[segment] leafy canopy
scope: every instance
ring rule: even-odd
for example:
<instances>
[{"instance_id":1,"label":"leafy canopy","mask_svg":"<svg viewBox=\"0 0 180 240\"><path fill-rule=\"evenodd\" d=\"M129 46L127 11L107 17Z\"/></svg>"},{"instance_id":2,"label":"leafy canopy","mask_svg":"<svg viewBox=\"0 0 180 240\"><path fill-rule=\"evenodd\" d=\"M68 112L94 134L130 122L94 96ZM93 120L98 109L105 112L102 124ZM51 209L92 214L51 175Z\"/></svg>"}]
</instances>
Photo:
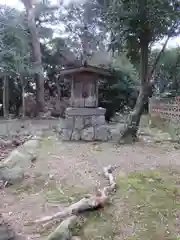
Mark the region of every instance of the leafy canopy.
<instances>
[{"instance_id":1,"label":"leafy canopy","mask_svg":"<svg viewBox=\"0 0 180 240\"><path fill-rule=\"evenodd\" d=\"M23 73L29 73L31 68L30 53L28 37L28 33L26 29L26 27L24 23L24 19L22 14L16 10L6 6L2 5L0 7L0 65L1 73L8 75L11 75Z\"/></svg>"},{"instance_id":2,"label":"leafy canopy","mask_svg":"<svg viewBox=\"0 0 180 240\"><path fill-rule=\"evenodd\" d=\"M148 42L148 46L150 47L152 43L161 39L168 34L169 29L174 25L171 34L173 36L179 34L180 7L180 0L115 0L113 2L109 0L98 0L104 10L104 17L106 21L108 28L111 33L111 47L118 49L126 47L128 49L128 53L134 62L137 62L139 59L139 54L141 46L144 41Z\"/></svg>"}]
</instances>

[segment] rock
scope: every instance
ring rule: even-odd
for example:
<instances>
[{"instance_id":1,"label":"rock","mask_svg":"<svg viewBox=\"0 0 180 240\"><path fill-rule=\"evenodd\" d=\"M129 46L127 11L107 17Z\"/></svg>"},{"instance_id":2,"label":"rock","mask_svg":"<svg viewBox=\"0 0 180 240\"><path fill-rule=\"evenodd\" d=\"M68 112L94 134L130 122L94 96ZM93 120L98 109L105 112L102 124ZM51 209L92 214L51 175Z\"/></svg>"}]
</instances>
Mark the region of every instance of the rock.
<instances>
[{"instance_id":1,"label":"rock","mask_svg":"<svg viewBox=\"0 0 180 240\"><path fill-rule=\"evenodd\" d=\"M120 138L120 132L116 130L118 129L111 129L110 132L110 139L115 142L118 142Z\"/></svg>"},{"instance_id":2,"label":"rock","mask_svg":"<svg viewBox=\"0 0 180 240\"><path fill-rule=\"evenodd\" d=\"M64 125L65 123L65 128L70 129L72 129L74 126L74 118L71 116L67 116L65 119Z\"/></svg>"},{"instance_id":3,"label":"rock","mask_svg":"<svg viewBox=\"0 0 180 240\"><path fill-rule=\"evenodd\" d=\"M72 134L71 140L79 141L81 138L80 131L78 130L74 130Z\"/></svg>"},{"instance_id":4,"label":"rock","mask_svg":"<svg viewBox=\"0 0 180 240\"><path fill-rule=\"evenodd\" d=\"M66 141L71 140L72 132L72 130L67 129L63 129L61 134L62 138L62 140Z\"/></svg>"},{"instance_id":5,"label":"rock","mask_svg":"<svg viewBox=\"0 0 180 240\"><path fill-rule=\"evenodd\" d=\"M90 116L85 116L84 119L84 128L87 128L91 126L92 124L92 117Z\"/></svg>"},{"instance_id":6,"label":"rock","mask_svg":"<svg viewBox=\"0 0 180 240\"><path fill-rule=\"evenodd\" d=\"M66 219L62 222L61 223L55 230L55 231L50 234L47 239L48 240L71 240L72 238L71 230L69 229L72 229L74 224L75 224L75 220L78 218L75 216L70 216L70 217Z\"/></svg>"},{"instance_id":7,"label":"rock","mask_svg":"<svg viewBox=\"0 0 180 240\"><path fill-rule=\"evenodd\" d=\"M12 142L13 145L17 147L17 146L21 145L21 144L20 140L16 139L13 139Z\"/></svg>"},{"instance_id":8,"label":"rock","mask_svg":"<svg viewBox=\"0 0 180 240\"><path fill-rule=\"evenodd\" d=\"M15 167L11 169L7 167L0 167L0 180L4 182L6 182L9 184L7 185L12 185L20 182L24 179L24 175L22 169L17 167Z\"/></svg>"},{"instance_id":9,"label":"rock","mask_svg":"<svg viewBox=\"0 0 180 240\"><path fill-rule=\"evenodd\" d=\"M92 119L92 125L94 126L98 126L106 124L105 123L105 116L103 115L99 116L93 116Z\"/></svg>"},{"instance_id":10,"label":"rock","mask_svg":"<svg viewBox=\"0 0 180 240\"><path fill-rule=\"evenodd\" d=\"M34 157L34 155L27 152L26 151L22 152L21 153L18 149L14 149L16 150L13 150L10 154L3 162L3 164L10 168L12 168L18 166L22 168L24 167L28 168L27 167L30 165L31 161Z\"/></svg>"},{"instance_id":11,"label":"rock","mask_svg":"<svg viewBox=\"0 0 180 240\"><path fill-rule=\"evenodd\" d=\"M84 126L83 121L83 117L80 116L76 116L75 119L74 128L77 129L83 129Z\"/></svg>"},{"instance_id":12,"label":"rock","mask_svg":"<svg viewBox=\"0 0 180 240\"><path fill-rule=\"evenodd\" d=\"M109 130L107 126L97 126L95 129L95 140L103 141L107 141L109 138L109 134L110 136L109 131Z\"/></svg>"},{"instance_id":13,"label":"rock","mask_svg":"<svg viewBox=\"0 0 180 240\"><path fill-rule=\"evenodd\" d=\"M31 139L27 141L23 144L23 148L25 148L27 152L32 154L36 152L37 148L39 147L39 143L38 139Z\"/></svg>"},{"instance_id":14,"label":"rock","mask_svg":"<svg viewBox=\"0 0 180 240\"><path fill-rule=\"evenodd\" d=\"M66 226L62 226L61 223L55 230L55 231L50 234L47 239L50 240L71 240L72 236L71 232L70 232L69 228L66 228Z\"/></svg>"},{"instance_id":15,"label":"rock","mask_svg":"<svg viewBox=\"0 0 180 240\"><path fill-rule=\"evenodd\" d=\"M88 127L90 128L83 129L81 135L81 139L85 141L93 141L94 139L94 128L92 127Z\"/></svg>"},{"instance_id":16,"label":"rock","mask_svg":"<svg viewBox=\"0 0 180 240\"><path fill-rule=\"evenodd\" d=\"M100 107L98 108L90 108L74 107L70 107L66 108L66 117L79 116L104 116L104 115L106 111L106 109Z\"/></svg>"}]
</instances>

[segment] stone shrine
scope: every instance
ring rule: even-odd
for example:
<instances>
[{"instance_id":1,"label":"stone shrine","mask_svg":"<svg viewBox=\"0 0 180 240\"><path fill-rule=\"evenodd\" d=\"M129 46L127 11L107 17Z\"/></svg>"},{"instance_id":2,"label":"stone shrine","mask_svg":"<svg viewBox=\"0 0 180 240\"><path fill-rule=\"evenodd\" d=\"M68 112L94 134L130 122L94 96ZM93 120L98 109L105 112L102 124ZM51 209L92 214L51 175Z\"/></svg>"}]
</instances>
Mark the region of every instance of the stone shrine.
<instances>
[{"instance_id":1,"label":"stone shrine","mask_svg":"<svg viewBox=\"0 0 180 240\"><path fill-rule=\"evenodd\" d=\"M104 78L111 77L111 73L107 70L97 67L87 65L74 68L61 70L60 75L72 81L71 88L70 107L67 108L65 112L65 118L64 125L61 132L63 140L77 140L92 141L97 140L102 141L106 141L110 139L110 132L108 126L105 121L105 109L98 107L98 81Z\"/></svg>"}]
</instances>

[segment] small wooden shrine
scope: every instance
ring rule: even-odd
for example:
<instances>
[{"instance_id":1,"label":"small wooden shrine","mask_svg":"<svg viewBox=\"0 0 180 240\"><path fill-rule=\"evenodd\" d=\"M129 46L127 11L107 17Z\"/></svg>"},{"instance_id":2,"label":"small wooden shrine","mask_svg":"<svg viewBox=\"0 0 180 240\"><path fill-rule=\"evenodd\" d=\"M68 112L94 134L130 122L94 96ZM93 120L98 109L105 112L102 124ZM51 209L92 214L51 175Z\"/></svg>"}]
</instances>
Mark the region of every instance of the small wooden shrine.
<instances>
[{"instance_id":1,"label":"small wooden shrine","mask_svg":"<svg viewBox=\"0 0 180 240\"><path fill-rule=\"evenodd\" d=\"M72 83L71 88L71 92L70 105L73 107L88 107L93 108L98 107L98 80L103 77L110 77L111 75L109 71L98 67L90 66L86 65L88 66L82 66L74 68L69 69L61 70L60 75L65 77L71 80Z\"/></svg>"},{"instance_id":2,"label":"small wooden shrine","mask_svg":"<svg viewBox=\"0 0 180 240\"><path fill-rule=\"evenodd\" d=\"M105 69L98 67L87 65L83 65L74 68L64 69L60 71L60 75L72 81L71 88L70 107L66 109L65 116L65 125L62 131L63 139L66 140L85 140L89 141L98 140L108 140L108 129L105 123L105 119L104 115L106 110L98 107L98 83L100 79L111 77L111 72Z\"/></svg>"}]
</instances>

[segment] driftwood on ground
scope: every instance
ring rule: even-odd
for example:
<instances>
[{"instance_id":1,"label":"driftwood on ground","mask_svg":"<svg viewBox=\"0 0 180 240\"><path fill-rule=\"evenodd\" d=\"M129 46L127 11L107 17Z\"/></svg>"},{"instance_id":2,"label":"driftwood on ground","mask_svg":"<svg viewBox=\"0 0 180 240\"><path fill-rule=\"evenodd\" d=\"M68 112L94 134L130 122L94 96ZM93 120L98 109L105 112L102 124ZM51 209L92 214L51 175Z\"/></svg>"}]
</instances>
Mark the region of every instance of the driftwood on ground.
<instances>
[{"instance_id":1,"label":"driftwood on ground","mask_svg":"<svg viewBox=\"0 0 180 240\"><path fill-rule=\"evenodd\" d=\"M94 195L90 195L83 198L79 201L69 206L69 207L62 211L58 212L55 214L51 216L47 216L40 219L34 221L33 223L39 224L43 224L53 220L58 219L63 220L53 233L49 234L48 240L72 240L77 238L73 237L70 228L72 229L72 227L77 221L80 214L90 210L95 210L101 208L102 208L107 204L109 199L109 195L114 191L116 190L116 183L113 176L112 172L113 168L110 166L103 168L104 177L107 178L108 182L109 182L108 186L103 188L103 189L98 190L96 194Z\"/></svg>"}]
</instances>

